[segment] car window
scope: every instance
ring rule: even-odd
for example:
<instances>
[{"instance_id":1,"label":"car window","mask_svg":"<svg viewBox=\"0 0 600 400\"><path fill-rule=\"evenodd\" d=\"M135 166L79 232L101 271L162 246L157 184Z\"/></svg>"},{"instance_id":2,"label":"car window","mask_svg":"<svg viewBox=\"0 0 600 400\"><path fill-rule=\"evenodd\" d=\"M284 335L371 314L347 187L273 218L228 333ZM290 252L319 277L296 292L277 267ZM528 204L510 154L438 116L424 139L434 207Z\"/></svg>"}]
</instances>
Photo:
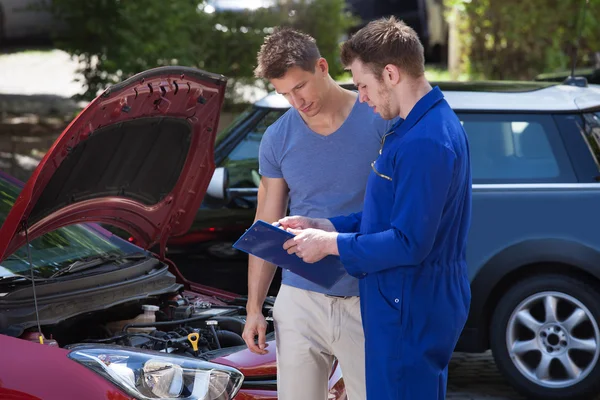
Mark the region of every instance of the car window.
<instances>
[{"instance_id":1,"label":"car window","mask_svg":"<svg viewBox=\"0 0 600 400\"><path fill-rule=\"evenodd\" d=\"M258 155L260 143L265 130L283 114L286 110L270 110L263 115L262 118L257 119L252 126L248 127L240 142L232 149L224 160L219 165L227 168L229 175L229 186L233 188L253 188L257 187L260 179L258 172Z\"/></svg>"},{"instance_id":2,"label":"car window","mask_svg":"<svg viewBox=\"0 0 600 400\"><path fill-rule=\"evenodd\" d=\"M547 182L564 182L573 179L574 175L559 137L557 129L550 115L530 115L522 114L512 115L490 114L461 114L459 116L469 139L471 158L472 179L474 183L524 183Z\"/></svg>"},{"instance_id":3,"label":"car window","mask_svg":"<svg viewBox=\"0 0 600 400\"><path fill-rule=\"evenodd\" d=\"M584 122L582 131L591 152L599 169L600 169L600 112L596 112L594 113L587 113L583 114Z\"/></svg>"},{"instance_id":4,"label":"car window","mask_svg":"<svg viewBox=\"0 0 600 400\"><path fill-rule=\"evenodd\" d=\"M82 224L61 228L43 235L31 241L30 246L32 263L34 267L34 273L37 277L46 278L50 276L60 268L80 259L102 254L126 255L141 252L140 248L121 239L95 224ZM0 224L3 224L22 187L0 174ZM27 247L23 246L5 259L0 267L0 276L19 274L29 274Z\"/></svg>"}]
</instances>

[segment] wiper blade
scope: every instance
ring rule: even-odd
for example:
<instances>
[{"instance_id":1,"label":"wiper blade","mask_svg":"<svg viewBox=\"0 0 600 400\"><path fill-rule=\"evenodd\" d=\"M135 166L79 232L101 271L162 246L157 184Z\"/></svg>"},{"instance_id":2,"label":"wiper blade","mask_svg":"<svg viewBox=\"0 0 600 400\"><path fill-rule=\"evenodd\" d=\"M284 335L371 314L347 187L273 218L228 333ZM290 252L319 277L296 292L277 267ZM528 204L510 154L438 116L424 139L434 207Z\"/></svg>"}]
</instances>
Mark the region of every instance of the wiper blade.
<instances>
[{"instance_id":1,"label":"wiper blade","mask_svg":"<svg viewBox=\"0 0 600 400\"><path fill-rule=\"evenodd\" d=\"M109 262L118 261L127 261L143 259L150 257L146 254L137 253L130 255L111 255L95 256L74 262L68 266L59 270L52 275L51 275L49 279L55 278L64 275L81 271L105 264Z\"/></svg>"}]
</instances>

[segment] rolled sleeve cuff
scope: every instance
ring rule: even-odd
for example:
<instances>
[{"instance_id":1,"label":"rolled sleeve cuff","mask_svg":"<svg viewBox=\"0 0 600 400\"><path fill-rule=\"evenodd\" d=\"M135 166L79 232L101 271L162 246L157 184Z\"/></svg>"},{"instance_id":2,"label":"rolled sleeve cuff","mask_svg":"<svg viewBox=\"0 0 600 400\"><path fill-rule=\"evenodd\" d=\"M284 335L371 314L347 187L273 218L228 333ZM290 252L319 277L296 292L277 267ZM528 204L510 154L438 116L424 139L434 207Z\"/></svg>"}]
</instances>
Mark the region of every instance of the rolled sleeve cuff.
<instances>
[{"instance_id":1,"label":"rolled sleeve cuff","mask_svg":"<svg viewBox=\"0 0 600 400\"><path fill-rule=\"evenodd\" d=\"M339 233L337 239L338 250L340 257L341 261L348 274L354 277L359 279L363 278L368 274L360 268L360 264L357 259L353 256L352 245L357 235L356 233Z\"/></svg>"}]
</instances>

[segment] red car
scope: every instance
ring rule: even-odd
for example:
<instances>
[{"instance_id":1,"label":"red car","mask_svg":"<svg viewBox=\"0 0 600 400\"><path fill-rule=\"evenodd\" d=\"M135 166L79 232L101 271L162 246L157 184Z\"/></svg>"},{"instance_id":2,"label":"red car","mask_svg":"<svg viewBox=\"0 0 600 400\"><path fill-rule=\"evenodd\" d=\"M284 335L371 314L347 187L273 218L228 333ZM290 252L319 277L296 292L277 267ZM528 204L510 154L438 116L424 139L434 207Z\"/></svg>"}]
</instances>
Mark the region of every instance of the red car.
<instances>
[{"instance_id":1,"label":"red car","mask_svg":"<svg viewBox=\"0 0 600 400\"><path fill-rule=\"evenodd\" d=\"M167 238L188 231L214 172L214 144L226 83L225 77L189 68L167 67L146 71L112 87L93 101L63 132L24 186L5 174L0 174L0 217L2 224L0 235L0 399L205 399L277 399L275 345L271 325L268 355L262 356L249 353L241 337L245 321L244 300L235 295L188 281L164 255ZM346 399L340 368L334 365L330 381L330 399ZM114 225L131 233L139 247L106 231L98 223ZM156 254L144 249L157 248Z\"/></svg>"}]
</instances>

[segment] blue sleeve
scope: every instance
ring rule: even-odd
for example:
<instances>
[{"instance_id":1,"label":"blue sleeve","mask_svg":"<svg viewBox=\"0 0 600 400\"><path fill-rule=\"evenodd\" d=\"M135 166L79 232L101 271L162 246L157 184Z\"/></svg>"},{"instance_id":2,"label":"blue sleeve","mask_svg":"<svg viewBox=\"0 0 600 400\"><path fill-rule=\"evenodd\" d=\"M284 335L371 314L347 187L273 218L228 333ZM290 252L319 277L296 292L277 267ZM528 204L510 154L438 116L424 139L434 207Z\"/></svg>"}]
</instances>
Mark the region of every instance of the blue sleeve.
<instances>
[{"instance_id":1,"label":"blue sleeve","mask_svg":"<svg viewBox=\"0 0 600 400\"><path fill-rule=\"evenodd\" d=\"M357 277L399 266L412 266L420 264L432 249L454 172L455 155L453 151L440 143L424 138L410 141L399 147L395 156L395 165L392 178L395 202L392 206L390 221L391 229L371 234L339 233L337 242L341 260L350 275ZM389 205L374 204L375 208Z\"/></svg>"},{"instance_id":2,"label":"blue sleeve","mask_svg":"<svg viewBox=\"0 0 600 400\"><path fill-rule=\"evenodd\" d=\"M259 148L259 174L268 178L282 178L283 176L281 169L279 158L275 156L274 144L274 137L277 132L270 126L263 135Z\"/></svg>"},{"instance_id":3,"label":"blue sleeve","mask_svg":"<svg viewBox=\"0 0 600 400\"><path fill-rule=\"evenodd\" d=\"M362 218L362 212L358 212L346 216L342 216L334 217L329 219L338 233L353 233L359 231Z\"/></svg>"}]
</instances>

